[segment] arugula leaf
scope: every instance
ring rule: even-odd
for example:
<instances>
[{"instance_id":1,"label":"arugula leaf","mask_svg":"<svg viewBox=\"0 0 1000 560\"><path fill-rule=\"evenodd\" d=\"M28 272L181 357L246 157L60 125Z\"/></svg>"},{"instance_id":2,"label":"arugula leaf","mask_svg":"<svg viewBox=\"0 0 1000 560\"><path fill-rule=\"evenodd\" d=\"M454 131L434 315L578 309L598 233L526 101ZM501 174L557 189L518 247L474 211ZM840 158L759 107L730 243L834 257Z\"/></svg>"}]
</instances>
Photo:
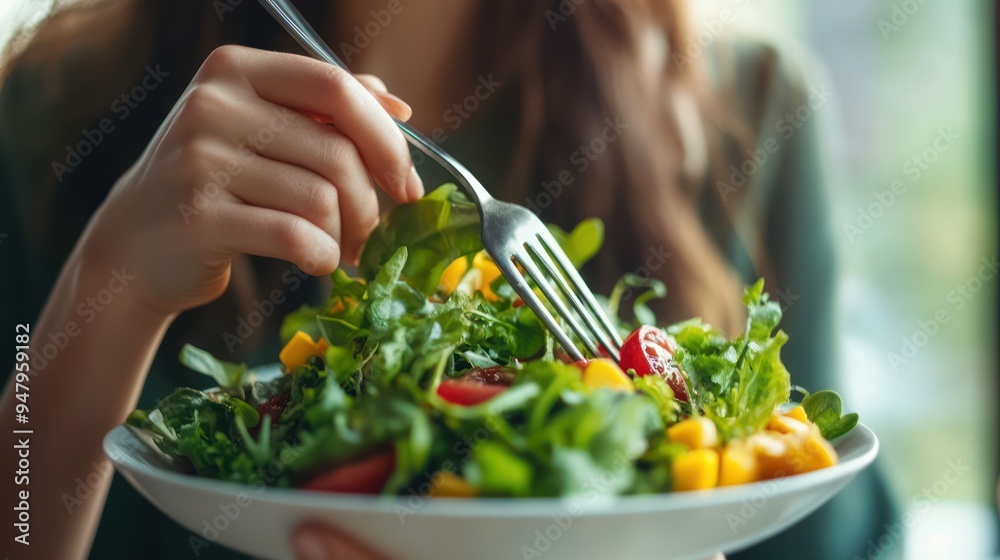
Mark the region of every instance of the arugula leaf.
<instances>
[{"instance_id":1,"label":"arugula leaf","mask_svg":"<svg viewBox=\"0 0 1000 560\"><path fill-rule=\"evenodd\" d=\"M411 255L401 273L413 287L427 296L436 292L443 270L458 257L473 255L483 249L480 233L480 217L476 206L453 184L445 184L412 203L395 207L374 231L363 249L359 269L365 279L373 278L381 266L402 247L406 247ZM604 241L604 224L600 219L592 218L580 222L570 233L550 224L549 229L572 263L578 268L596 255Z\"/></svg>"},{"instance_id":2,"label":"arugula leaf","mask_svg":"<svg viewBox=\"0 0 1000 560\"><path fill-rule=\"evenodd\" d=\"M664 425L669 425L677 421L679 412L678 401L675 400L673 392L669 385L664 378L657 375L648 375L632 379L636 389L650 398L656 406L657 411Z\"/></svg>"},{"instance_id":3,"label":"arugula leaf","mask_svg":"<svg viewBox=\"0 0 1000 560\"><path fill-rule=\"evenodd\" d=\"M359 269L363 277L369 279L374 278L380 267L402 247L407 247L411 256L401 274L418 290L429 296L436 291L442 273L447 265L460 256L474 254L483 248L480 236L480 219L475 205L459 192L454 184L446 184L431 192L421 199L412 203L396 206L372 233L362 252Z\"/></svg>"},{"instance_id":4,"label":"arugula leaf","mask_svg":"<svg viewBox=\"0 0 1000 560\"><path fill-rule=\"evenodd\" d=\"M578 223L570 233L552 224L547 225L550 232L574 266L578 268L596 256L604 242L604 223L598 218L589 218Z\"/></svg>"},{"instance_id":5,"label":"arugula leaf","mask_svg":"<svg viewBox=\"0 0 1000 560\"><path fill-rule=\"evenodd\" d=\"M317 316L315 321L323 338L331 345L336 346L342 346L347 344L354 339L366 336L368 331L362 328L359 324L355 324L340 318L324 316Z\"/></svg>"},{"instance_id":6,"label":"arugula leaf","mask_svg":"<svg viewBox=\"0 0 1000 560\"><path fill-rule=\"evenodd\" d=\"M384 331L389 329L393 322L410 313L426 313L430 308L430 302L421 294L404 282L399 281L408 260L408 248L402 245L382 266L370 284L366 293L368 301L365 320L372 331Z\"/></svg>"},{"instance_id":7,"label":"arugula leaf","mask_svg":"<svg viewBox=\"0 0 1000 560\"><path fill-rule=\"evenodd\" d=\"M857 425L859 418L856 413L850 413L842 416L842 399L835 391L825 390L807 395L801 403L809 420L816 424L825 439L832 440L848 433Z\"/></svg>"},{"instance_id":8,"label":"arugula leaf","mask_svg":"<svg viewBox=\"0 0 1000 560\"><path fill-rule=\"evenodd\" d=\"M656 325L656 316L648 307L647 302L665 297L667 292L666 285L656 278L639 276L633 273L627 273L616 283L608 299L608 307L612 316L617 316L620 311L620 306L626 295L633 296L635 291L640 290L639 295L633 297L633 311L636 321L635 325L630 325L630 331L642 324L651 325Z\"/></svg>"},{"instance_id":9,"label":"arugula leaf","mask_svg":"<svg viewBox=\"0 0 1000 560\"><path fill-rule=\"evenodd\" d=\"M224 394L216 396L216 401L225 406L231 411L235 419L243 422L244 426L249 427L255 427L258 423L260 418L257 409L240 398Z\"/></svg>"},{"instance_id":10,"label":"arugula leaf","mask_svg":"<svg viewBox=\"0 0 1000 560\"><path fill-rule=\"evenodd\" d=\"M320 310L313 306L303 305L298 309L286 315L283 319L279 334L280 339L282 344L286 344L298 331L302 331L308 334L315 341L320 334L316 320Z\"/></svg>"},{"instance_id":11,"label":"arugula leaf","mask_svg":"<svg viewBox=\"0 0 1000 560\"><path fill-rule=\"evenodd\" d=\"M180 353L180 361L190 369L208 376L215 380L219 388L228 393L242 398L244 394L243 383L247 368L246 364L237 364L219 360L207 352L186 343Z\"/></svg>"},{"instance_id":12,"label":"arugula leaf","mask_svg":"<svg viewBox=\"0 0 1000 560\"><path fill-rule=\"evenodd\" d=\"M150 411L135 410L126 421L130 426L147 431L161 450L170 455L182 457L189 461L198 474L211 477L244 480L236 470L238 456L243 453L238 438L233 410L224 404L217 402L203 392L188 388L180 388L162 400Z\"/></svg>"}]
</instances>

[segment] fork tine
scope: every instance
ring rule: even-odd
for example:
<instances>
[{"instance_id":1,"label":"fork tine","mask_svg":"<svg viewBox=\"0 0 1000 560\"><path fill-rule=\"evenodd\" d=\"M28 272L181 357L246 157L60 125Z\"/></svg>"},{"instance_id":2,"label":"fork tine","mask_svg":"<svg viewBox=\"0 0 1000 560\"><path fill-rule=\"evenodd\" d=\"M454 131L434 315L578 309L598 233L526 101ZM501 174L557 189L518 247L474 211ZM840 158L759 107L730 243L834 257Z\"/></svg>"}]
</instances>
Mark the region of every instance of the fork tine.
<instances>
[{"instance_id":1,"label":"fork tine","mask_svg":"<svg viewBox=\"0 0 1000 560\"><path fill-rule=\"evenodd\" d=\"M565 255L547 229L543 227L537 235L547 251L559 265L575 289L575 294L579 294L590 309L593 315L597 317L610 336L613 345L608 347L609 352L612 351L616 354L621 350L622 340L617 330L598 303L592 293L575 268ZM556 274L557 278L564 278Z\"/></svg>"},{"instance_id":2,"label":"fork tine","mask_svg":"<svg viewBox=\"0 0 1000 560\"><path fill-rule=\"evenodd\" d=\"M537 248L534 244L528 243L527 246L550 277L554 278L556 283L572 306L578 316L582 318L589 329L590 333L607 351L616 362L620 362L620 357L618 349L606 332L598 324L593 315L583 304L569 285L562 273L558 271L552 262L546 250ZM602 357L597 348L588 344L588 349L597 357ZM561 314L569 316L564 306L559 310ZM546 292L546 296L551 300L554 296ZM581 340L590 341L577 333Z\"/></svg>"},{"instance_id":3,"label":"fork tine","mask_svg":"<svg viewBox=\"0 0 1000 560\"><path fill-rule=\"evenodd\" d=\"M515 291L555 337L574 361L584 360L584 356L561 327L538 297L530 288L527 282L509 258L498 259L495 255L493 259L501 270L504 276L512 286Z\"/></svg>"},{"instance_id":4,"label":"fork tine","mask_svg":"<svg viewBox=\"0 0 1000 560\"><path fill-rule=\"evenodd\" d=\"M571 329L584 344L594 357L600 357L596 341L580 324L570 311L542 272L537 266L529 253L533 253L548 271L552 269L551 264L544 260L539 249L529 242L524 245L529 250L522 255L518 252L515 256L527 272L529 277L533 279L549 301L555 307L557 312L569 325Z\"/></svg>"}]
</instances>

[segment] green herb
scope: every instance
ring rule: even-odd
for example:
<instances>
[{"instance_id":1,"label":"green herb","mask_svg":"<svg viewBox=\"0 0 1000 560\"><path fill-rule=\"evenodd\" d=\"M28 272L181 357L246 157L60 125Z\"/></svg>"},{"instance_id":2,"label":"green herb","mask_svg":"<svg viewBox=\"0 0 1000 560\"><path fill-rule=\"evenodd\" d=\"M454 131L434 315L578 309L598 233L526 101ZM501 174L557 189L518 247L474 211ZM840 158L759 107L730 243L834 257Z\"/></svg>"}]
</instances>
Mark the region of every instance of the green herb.
<instances>
[{"instance_id":1,"label":"green herb","mask_svg":"<svg viewBox=\"0 0 1000 560\"><path fill-rule=\"evenodd\" d=\"M389 258L402 247L406 247L411 255L402 273L414 288L427 295L434 294L445 267L458 257L476 253L483 248L479 232L480 227L478 209L452 184L446 184L427 194L424 198L412 203L395 207L373 232L365 246L360 260L360 271L364 277L371 278Z\"/></svg>"},{"instance_id":2,"label":"green herb","mask_svg":"<svg viewBox=\"0 0 1000 560\"><path fill-rule=\"evenodd\" d=\"M787 340L787 334L776 329L781 317L781 307L763 292L763 280L746 289L744 301L748 309L748 317L744 335L733 341L728 341L718 332L697 320L681 323L668 329L680 346L676 358L690 381L692 405L716 423L724 440L744 437L762 429L778 405L787 401L790 393L790 376L780 359L780 350Z\"/></svg>"},{"instance_id":3,"label":"green herb","mask_svg":"<svg viewBox=\"0 0 1000 560\"><path fill-rule=\"evenodd\" d=\"M852 413L841 415L842 407L841 397L835 391L825 390L807 395L801 403L809 420L817 425L825 439L832 440L846 434L856 426L859 419L858 414Z\"/></svg>"},{"instance_id":4,"label":"green herb","mask_svg":"<svg viewBox=\"0 0 1000 560\"><path fill-rule=\"evenodd\" d=\"M646 303L652 300L665 297L667 292L665 284L660 280L650 277L645 277L632 273L627 273L615 285L608 299L608 309L614 317L619 314L621 302L627 294L633 295L633 312L636 322L633 327L644 324L656 324L655 315ZM635 291L639 291L638 295L634 295Z\"/></svg>"},{"instance_id":5,"label":"green herb","mask_svg":"<svg viewBox=\"0 0 1000 560\"><path fill-rule=\"evenodd\" d=\"M214 379L220 389L236 396L243 396L242 386L247 369L246 364L235 364L216 359L211 354L186 343L182 348L179 360L190 369L208 376Z\"/></svg>"},{"instance_id":6,"label":"green herb","mask_svg":"<svg viewBox=\"0 0 1000 560\"><path fill-rule=\"evenodd\" d=\"M549 225L548 229L573 265L578 268L597 255L604 241L604 225L602 221L595 218L582 220L570 233L554 225Z\"/></svg>"}]
</instances>

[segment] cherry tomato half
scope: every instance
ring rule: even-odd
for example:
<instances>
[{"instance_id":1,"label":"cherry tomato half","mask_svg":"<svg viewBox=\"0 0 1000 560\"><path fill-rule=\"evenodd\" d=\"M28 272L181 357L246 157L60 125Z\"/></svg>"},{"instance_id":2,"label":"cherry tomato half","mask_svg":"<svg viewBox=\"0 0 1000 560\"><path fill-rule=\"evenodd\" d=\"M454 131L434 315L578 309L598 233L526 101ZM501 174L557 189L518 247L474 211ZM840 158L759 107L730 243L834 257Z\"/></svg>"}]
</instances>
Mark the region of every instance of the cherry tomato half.
<instances>
[{"instance_id":1,"label":"cherry tomato half","mask_svg":"<svg viewBox=\"0 0 1000 560\"><path fill-rule=\"evenodd\" d=\"M626 338L622 346L620 363L623 370L633 369L639 377L654 374L661 376L667 381L678 400L688 402L689 398L684 379L680 370L673 361L673 355L677 348L676 343L661 330L652 326L645 325L640 327Z\"/></svg>"},{"instance_id":2,"label":"cherry tomato half","mask_svg":"<svg viewBox=\"0 0 1000 560\"><path fill-rule=\"evenodd\" d=\"M363 494L375 494L380 493L395 469L395 451L381 453L352 463L337 467L323 474L318 475L302 485L303 489L315 491Z\"/></svg>"},{"instance_id":3,"label":"cherry tomato half","mask_svg":"<svg viewBox=\"0 0 1000 560\"><path fill-rule=\"evenodd\" d=\"M513 380L513 372L497 367L478 368L460 378L445 380L439 386L437 392L441 398L451 403L466 406L472 406L489 400L505 390Z\"/></svg>"}]
</instances>

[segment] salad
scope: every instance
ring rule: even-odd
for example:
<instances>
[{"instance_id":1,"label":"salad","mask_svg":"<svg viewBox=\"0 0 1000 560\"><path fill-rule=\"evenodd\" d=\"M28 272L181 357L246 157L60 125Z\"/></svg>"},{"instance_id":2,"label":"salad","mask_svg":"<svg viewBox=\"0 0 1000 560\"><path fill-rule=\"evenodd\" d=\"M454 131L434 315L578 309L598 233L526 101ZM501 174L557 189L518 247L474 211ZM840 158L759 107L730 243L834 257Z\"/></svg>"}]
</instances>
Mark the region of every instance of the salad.
<instances>
[{"instance_id":1,"label":"salad","mask_svg":"<svg viewBox=\"0 0 1000 560\"><path fill-rule=\"evenodd\" d=\"M218 388L208 391L181 387L149 410L134 410L126 425L191 474L229 481L332 492L459 497L519 497L645 494L729 486L812 471L834 465L838 459L830 441L850 431L859 420L856 414L841 415L841 399L831 391L806 394L800 404L789 404L793 389L779 353L788 336L778 328L781 307L768 299L761 280L746 289L747 322L743 334L731 340L697 318L660 328L647 302L666 293L662 283L628 274L602 302L625 336L620 366L607 357L572 363L528 307L523 304L482 249L477 210L453 185L444 185L416 202L394 208L365 244L357 279L337 269L329 299L320 307L304 307L288 315L282 326L281 377L258 380L244 364L226 363L188 344L179 357L186 366L210 377ZM551 230L577 267L596 255L603 241L603 224L587 219L571 231ZM629 320L619 318L625 301L630 301Z\"/></svg>"}]
</instances>

